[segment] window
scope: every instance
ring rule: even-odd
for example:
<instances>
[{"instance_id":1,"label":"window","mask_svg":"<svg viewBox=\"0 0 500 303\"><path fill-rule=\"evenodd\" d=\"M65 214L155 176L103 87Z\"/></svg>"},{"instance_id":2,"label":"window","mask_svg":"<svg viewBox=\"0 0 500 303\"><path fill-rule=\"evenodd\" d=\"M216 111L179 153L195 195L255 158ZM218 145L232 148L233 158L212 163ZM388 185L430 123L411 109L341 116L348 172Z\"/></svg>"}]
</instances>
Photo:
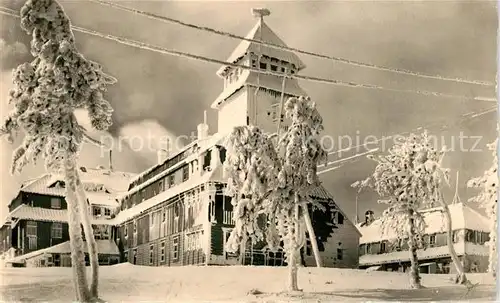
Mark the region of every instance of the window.
<instances>
[{"instance_id":1,"label":"window","mask_svg":"<svg viewBox=\"0 0 500 303\"><path fill-rule=\"evenodd\" d=\"M246 125L249 125L250 124L250 120L249 116L247 116L246 121Z\"/></svg>"},{"instance_id":2,"label":"window","mask_svg":"<svg viewBox=\"0 0 500 303\"><path fill-rule=\"evenodd\" d=\"M380 253L382 254L386 252L386 242L381 242L380 245Z\"/></svg>"},{"instance_id":3,"label":"window","mask_svg":"<svg viewBox=\"0 0 500 303\"><path fill-rule=\"evenodd\" d=\"M290 72L292 73L290 74L295 74L295 70L292 69Z\"/></svg>"},{"instance_id":4,"label":"window","mask_svg":"<svg viewBox=\"0 0 500 303\"><path fill-rule=\"evenodd\" d=\"M367 243L369 244L366 244L366 254L371 254L371 245L372 247L371 243Z\"/></svg>"},{"instance_id":5,"label":"window","mask_svg":"<svg viewBox=\"0 0 500 303\"><path fill-rule=\"evenodd\" d=\"M53 224L52 222L51 233L51 237L54 239L61 239L62 237L62 223L58 223L54 222Z\"/></svg>"},{"instance_id":6,"label":"window","mask_svg":"<svg viewBox=\"0 0 500 303\"><path fill-rule=\"evenodd\" d=\"M337 260L343 260L343 249L339 248L337 250Z\"/></svg>"},{"instance_id":7,"label":"window","mask_svg":"<svg viewBox=\"0 0 500 303\"><path fill-rule=\"evenodd\" d=\"M28 221L27 223L26 230L26 234L29 238L29 236L33 236L36 237L37 235L37 222L33 221Z\"/></svg>"},{"instance_id":8,"label":"window","mask_svg":"<svg viewBox=\"0 0 500 303\"><path fill-rule=\"evenodd\" d=\"M198 171L198 160L194 160L192 163L192 171L190 172L195 173L193 172Z\"/></svg>"},{"instance_id":9,"label":"window","mask_svg":"<svg viewBox=\"0 0 500 303\"><path fill-rule=\"evenodd\" d=\"M28 249L31 250L37 250L37 237L30 236L32 237L28 237Z\"/></svg>"},{"instance_id":10,"label":"window","mask_svg":"<svg viewBox=\"0 0 500 303\"><path fill-rule=\"evenodd\" d=\"M110 216L111 214L111 210L109 208L105 208L104 211L104 215L106 216Z\"/></svg>"},{"instance_id":11,"label":"window","mask_svg":"<svg viewBox=\"0 0 500 303\"><path fill-rule=\"evenodd\" d=\"M203 170L206 170L207 167L210 167L211 161L211 150L209 150L205 153L203 161Z\"/></svg>"},{"instance_id":12,"label":"window","mask_svg":"<svg viewBox=\"0 0 500 303\"><path fill-rule=\"evenodd\" d=\"M137 233L137 222L138 221L134 220L133 227L133 232L136 233Z\"/></svg>"},{"instance_id":13,"label":"window","mask_svg":"<svg viewBox=\"0 0 500 303\"><path fill-rule=\"evenodd\" d=\"M219 152L220 162L223 163L225 162L226 156L226 150L223 146L219 147Z\"/></svg>"},{"instance_id":14,"label":"window","mask_svg":"<svg viewBox=\"0 0 500 303\"><path fill-rule=\"evenodd\" d=\"M307 238L306 245L306 254L307 256L311 256L312 254L312 245L310 240L308 239Z\"/></svg>"},{"instance_id":15,"label":"window","mask_svg":"<svg viewBox=\"0 0 500 303\"><path fill-rule=\"evenodd\" d=\"M252 67L256 68L257 67L256 60L254 59L252 59L251 62Z\"/></svg>"},{"instance_id":16,"label":"window","mask_svg":"<svg viewBox=\"0 0 500 303\"><path fill-rule=\"evenodd\" d=\"M101 214L101 208L99 207L93 207L93 215L96 216L100 216Z\"/></svg>"},{"instance_id":17,"label":"window","mask_svg":"<svg viewBox=\"0 0 500 303\"><path fill-rule=\"evenodd\" d=\"M182 170L183 177L182 178L183 182L188 180L189 178L189 166L184 166Z\"/></svg>"},{"instance_id":18,"label":"window","mask_svg":"<svg viewBox=\"0 0 500 303\"><path fill-rule=\"evenodd\" d=\"M152 265L154 261L154 245L152 244L151 246L150 244L149 260L149 264Z\"/></svg>"},{"instance_id":19,"label":"window","mask_svg":"<svg viewBox=\"0 0 500 303\"><path fill-rule=\"evenodd\" d=\"M176 236L173 240L173 247L172 254L172 258L174 261L178 261L179 257L179 236Z\"/></svg>"},{"instance_id":20,"label":"window","mask_svg":"<svg viewBox=\"0 0 500 303\"><path fill-rule=\"evenodd\" d=\"M260 69L262 69L266 70L267 68L267 64L263 62L260 62Z\"/></svg>"},{"instance_id":21,"label":"window","mask_svg":"<svg viewBox=\"0 0 500 303\"><path fill-rule=\"evenodd\" d=\"M165 190L164 185L164 181L162 180L160 180L158 184L159 184L159 193L163 192Z\"/></svg>"},{"instance_id":22,"label":"window","mask_svg":"<svg viewBox=\"0 0 500 303\"><path fill-rule=\"evenodd\" d=\"M176 175L172 174L168 176L169 187L172 187L174 185L175 181L175 176Z\"/></svg>"},{"instance_id":23,"label":"window","mask_svg":"<svg viewBox=\"0 0 500 303\"><path fill-rule=\"evenodd\" d=\"M145 200L146 198L146 194L145 189L144 189L140 191L141 202Z\"/></svg>"},{"instance_id":24,"label":"window","mask_svg":"<svg viewBox=\"0 0 500 303\"><path fill-rule=\"evenodd\" d=\"M163 262L165 261L165 241L163 241L162 243L161 241L160 257L160 261Z\"/></svg>"},{"instance_id":25,"label":"window","mask_svg":"<svg viewBox=\"0 0 500 303\"><path fill-rule=\"evenodd\" d=\"M124 229L124 237L128 237L128 228L125 224Z\"/></svg>"},{"instance_id":26,"label":"window","mask_svg":"<svg viewBox=\"0 0 500 303\"><path fill-rule=\"evenodd\" d=\"M281 67L281 72L286 73L286 68L285 67Z\"/></svg>"},{"instance_id":27,"label":"window","mask_svg":"<svg viewBox=\"0 0 500 303\"><path fill-rule=\"evenodd\" d=\"M277 71L278 69L279 68L275 65L270 65L271 72L272 71Z\"/></svg>"},{"instance_id":28,"label":"window","mask_svg":"<svg viewBox=\"0 0 500 303\"><path fill-rule=\"evenodd\" d=\"M436 235L430 235L429 238L429 243L431 247L435 245L436 243Z\"/></svg>"},{"instance_id":29,"label":"window","mask_svg":"<svg viewBox=\"0 0 500 303\"><path fill-rule=\"evenodd\" d=\"M51 198L51 208L56 209L60 209L61 207L61 199L59 198Z\"/></svg>"},{"instance_id":30,"label":"window","mask_svg":"<svg viewBox=\"0 0 500 303\"><path fill-rule=\"evenodd\" d=\"M150 226L153 227L155 223L155 213L151 213L150 216Z\"/></svg>"},{"instance_id":31,"label":"window","mask_svg":"<svg viewBox=\"0 0 500 303\"><path fill-rule=\"evenodd\" d=\"M340 225L344 224L344 217L342 213L338 212L337 219L338 224Z\"/></svg>"},{"instance_id":32,"label":"window","mask_svg":"<svg viewBox=\"0 0 500 303\"><path fill-rule=\"evenodd\" d=\"M163 223L166 222L166 212L164 209L162 212L162 221Z\"/></svg>"}]
</instances>

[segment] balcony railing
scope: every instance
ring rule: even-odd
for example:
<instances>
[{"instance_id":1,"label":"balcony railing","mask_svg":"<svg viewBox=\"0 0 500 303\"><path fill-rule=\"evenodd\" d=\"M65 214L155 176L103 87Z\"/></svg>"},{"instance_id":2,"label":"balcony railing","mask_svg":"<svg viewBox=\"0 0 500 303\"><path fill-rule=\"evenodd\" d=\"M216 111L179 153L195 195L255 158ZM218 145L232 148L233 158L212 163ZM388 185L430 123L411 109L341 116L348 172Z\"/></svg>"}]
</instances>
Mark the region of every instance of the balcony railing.
<instances>
[{"instance_id":1,"label":"balcony railing","mask_svg":"<svg viewBox=\"0 0 500 303\"><path fill-rule=\"evenodd\" d=\"M233 212L231 211L224 211L223 214L223 224L232 225L236 224L235 223L233 216Z\"/></svg>"}]
</instances>

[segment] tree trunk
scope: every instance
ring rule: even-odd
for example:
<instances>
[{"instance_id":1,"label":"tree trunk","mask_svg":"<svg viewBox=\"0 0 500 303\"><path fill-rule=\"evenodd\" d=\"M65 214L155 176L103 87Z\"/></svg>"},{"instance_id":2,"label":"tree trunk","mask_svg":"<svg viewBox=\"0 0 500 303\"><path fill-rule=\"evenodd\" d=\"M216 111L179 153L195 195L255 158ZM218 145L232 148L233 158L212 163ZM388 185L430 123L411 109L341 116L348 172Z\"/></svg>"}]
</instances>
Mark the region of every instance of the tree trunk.
<instances>
[{"instance_id":1,"label":"tree trunk","mask_svg":"<svg viewBox=\"0 0 500 303\"><path fill-rule=\"evenodd\" d=\"M462 284L466 284L467 280L463 266L462 262L459 259L455 250L453 240L452 218L448 206L444 200L443 194L441 192L440 197L440 203L443 208L444 213L446 217L447 237L447 245L453 262L457 271L456 283Z\"/></svg>"},{"instance_id":2,"label":"tree trunk","mask_svg":"<svg viewBox=\"0 0 500 303\"><path fill-rule=\"evenodd\" d=\"M244 234L243 239L240 245L240 264L244 266L245 265L246 253L246 243L248 238L247 237L246 230L245 232L245 236Z\"/></svg>"},{"instance_id":3,"label":"tree trunk","mask_svg":"<svg viewBox=\"0 0 500 303\"><path fill-rule=\"evenodd\" d=\"M309 237L313 251L315 258L317 267L322 267L322 262L318 247L317 240L312 224L307 206L303 206L305 207L302 207L303 211L303 214Z\"/></svg>"},{"instance_id":4,"label":"tree trunk","mask_svg":"<svg viewBox=\"0 0 500 303\"><path fill-rule=\"evenodd\" d=\"M488 272L492 274L494 278L495 276L496 278L497 266L497 259L498 257L496 244L497 246L497 230L498 226L497 215L497 204L496 202L493 206L493 210L490 219L490 238L488 243L489 249L489 259Z\"/></svg>"},{"instance_id":5,"label":"tree trunk","mask_svg":"<svg viewBox=\"0 0 500 303\"><path fill-rule=\"evenodd\" d=\"M76 189L77 180L75 164L76 164L73 155L68 155L65 161L64 166L66 189L66 200L68 207L68 218L70 241L71 257L74 283L78 301L83 302L88 302L90 299L90 295L88 287L88 283L86 277L85 256L84 254L82 232L80 224L81 220L80 215L80 211L77 196L77 187Z\"/></svg>"},{"instance_id":6,"label":"tree trunk","mask_svg":"<svg viewBox=\"0 0 500 303\"><path fill-rule=\"evenodd\" d=\"M89 213L88 208L86 196L80 178L76 173L77 179L77 192L78 200L81 212L80 211L81 218L86 240L91 268L91 278L90 295L94 298L98 298L98 272L99 268L98 255L98 251L97 246L92 227Z\"/></svg>"},{"instance_id":7,"label":"tree trunk","mask_svg":"<svg viewBox=\"0 0 500 303\"><path fill-rule=\"evenodd\" d=\"M419 274L419 268L417 252L417 243L415 243L415 235L416 237L415 226L413 216L413 209L408 212L410 217L408 222L409 236L408 242L409 248L411 266L410 267L410 284L411 288L417 289L418 288L422 288L421 282L421 278Z\"/></svg>"},{"instance_id":8,"label":"tree trunk","mask_svg":"<svg viewBox=\"0 0 500 303\"><path fill-rule=\"evenodd\" d=\"M299 256L298 245L297 245L299 229L299 208L298 204L299 200L297 194L295 194L295 205L293 211L293 216L294 222L293 226L289 225L289 232L288 239L289 237L288 253L288 265L289 273L288 290L292 292L296 291L300 291L298 287L298 267L297 265Z\"/></svg>"}]
</instances>

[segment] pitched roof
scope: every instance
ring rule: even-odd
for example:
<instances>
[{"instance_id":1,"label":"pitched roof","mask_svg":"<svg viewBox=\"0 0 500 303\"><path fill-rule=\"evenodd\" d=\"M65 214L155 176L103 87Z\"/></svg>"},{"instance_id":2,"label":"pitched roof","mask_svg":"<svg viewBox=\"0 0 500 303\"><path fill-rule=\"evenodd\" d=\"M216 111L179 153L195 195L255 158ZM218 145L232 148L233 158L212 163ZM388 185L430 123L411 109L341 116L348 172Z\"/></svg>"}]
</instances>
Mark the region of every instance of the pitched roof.
<instances>
[{"instance_id":1,"label":"pitched roof","mask_svg":"<svg viewBox=\"0 0 500 303\"><path fill-rule=\"evenodd\" d=\"M130 173L110 171L106 169L80 168L79 173L83 184L92 184L97 185L102 184L110 193L102 192L86 191L86 195L92 205L103 205L116 207L120 205L115 199L118 194L127 190L128 188L129 181L134 175ZM20 191L30 193L60 197L65 197L66 195L65 189L61 187L51 186L58 181L64 181L64 177L56 174L44 174L37 178L24 183L21 187Z\"/></svg>"},{"instance_id":2,"label":"pitched roof","mask_svg":"<svg viewBox=\"0 0 500 303\"><path fill-rule=\"evenodd\" d=\"M161 193L132 207L119 212L114 219L111 219L114 225L120 224L137 216L161 203L182 194L186 191L195 187L206 183L210 181L221 181L222 177L222 164L217 167L209 171L205 171L200 177L195 177L168 189Z\"/></svg>"},{"instance_id":3,"label":"pitched roof","mask_svg":"<svg viewBox=\"0 0 500 303\"><path fill-rule=\"evenodd\" d=\"M489 232L489 224L487 218L463 203L458 203L448 205L452 219L452 230L468 229L485 232ZM362 226L358 223L358 228L362 235L360 239L360 244L370 243L393 239L395 238L395 231L390 230L385 233L381 234L381 222L379 218L367 226ZM425 230L426 235L427 234L441 233L446 231L446 225L445 216L442 211L442 207L437 207L435 208L427 209L420 211L422 213L427 226Z\"/></svg>"},{"instance_id":4,"label":"pitched roof","mask_svg":"<svg viewBox=\"0 0 500 303\"><path fill-rule=\"evenodd\" d=\"M216 109L228 98L230 97L240 89L246 85L254 87L257 87L273 91L279 93L279 97L281 96L282 86L282 79L272 75L262 74L259 75L259 80L257 80L257 72L244 71L237 81L225 88L212 104L210 108ZM306 96L307 94L299 85L297 79L287 79L285 82L285 86L284 93L288 95L299 96Z\"/></svg>"},{"instance_id":5,"label":"pitched roof","mask_svg":"<svg viewBox=\"0 0 500 303\"><path fill-rule=\"evenodd\" d=\"M359 265L375 265L387 263L408 262L409 260L409 255L408 251L398 251L382 254L366 254L359 257ZM458 256L467 255L488 256L489 251L487 246L470 243L463 244L457 243L454 246ZM417 250L418 261L443 257L448 257L450 254L447 246L440 246L438 247L432 247L425 249L421 249Z\"/></svg>"},{"instance_id":6,"label":"pitched roof","mask_svg":"<svg viewBox=\"0 0 500 303\"><path fill-rule=\"evenodd\" d=\"M257 53L264 54L267 56L285 61L295 65L300 70L306 67L305 65L296 54L290 51L279 49L253 42L242 40L226 61L234 63L248 53ZM274 33L264 21L259 20L246 36L247 39L262 41L267 43L286 47L287 45L280 39L276 33ZM223 66L216 72L220 77L228 66Z\"/></svg>"},{"instance_id":7,"label":"pitched roof","mask_svg":"<svg viewBox=\"0 0 500 303\"><path fill-rule=\"evenodd\" d=\"M25 260L38 256L42 254L67 254L71 253L70 243L71 242L67 241L44 249L37 250L23 255L20 255L6 262L17 263L22 262ZM119 250L117 246L113 241L107 240L96 240L98 254L119 255ZM88 253L88 249L87 245L83 245L84 252Z\"/></svg>"},{"instance_id":8,"label":"pitched roof","mask_svg":"<svg viewBox=\"0 0 500 303\"><path fill-rule=\"evenodd\" d=\"M11 212L8 216L8 219L12 219L31 220L36 221L55 222L59 222L64 223L68 222L68 214L66 209L52 209L37 207L32 207L26 204L22 204ZM107 219L99 219L91 218L92 224L110 224L111 221Z\"/></svg>"}]
</instances>

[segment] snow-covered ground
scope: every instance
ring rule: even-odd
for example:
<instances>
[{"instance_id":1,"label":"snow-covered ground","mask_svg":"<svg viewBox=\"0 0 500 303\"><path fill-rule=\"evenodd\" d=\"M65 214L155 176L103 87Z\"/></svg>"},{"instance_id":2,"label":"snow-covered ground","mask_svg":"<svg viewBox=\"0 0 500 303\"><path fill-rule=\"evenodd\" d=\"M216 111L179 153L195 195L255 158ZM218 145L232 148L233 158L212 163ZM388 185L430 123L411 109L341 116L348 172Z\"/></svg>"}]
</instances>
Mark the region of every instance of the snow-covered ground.
<instances>
[{"instance_id":1,"label":"snow-covered ground","mask_svg":"<svg viewBox=\"0 0 500 303\"><path fill-rule=\"evenodd\" d=\"M286 268L268 267L149 267L135 266L127 263L100 268L100 292L103 300L109 302L321 302L344 301L372 301L376 300L393 301L435 301L439 300L454 301L459 300L490 301L495 300L495 280L486 274L470 274L469 278L478 285L468 292L465 287L453 284L449 275L423 275L423 284L427 288L418 290L409 290L407 274L384 272L368 272L361 270L319 268L299 268L299 286L305 291L300 295L293 295L282 293L286 280ZM13 302L48 301L68 302L74 299L73 285L71 279L71 268L2 268L0 272L2 276L0 280L1 301Z\"/></svg>"}]
</instances>

